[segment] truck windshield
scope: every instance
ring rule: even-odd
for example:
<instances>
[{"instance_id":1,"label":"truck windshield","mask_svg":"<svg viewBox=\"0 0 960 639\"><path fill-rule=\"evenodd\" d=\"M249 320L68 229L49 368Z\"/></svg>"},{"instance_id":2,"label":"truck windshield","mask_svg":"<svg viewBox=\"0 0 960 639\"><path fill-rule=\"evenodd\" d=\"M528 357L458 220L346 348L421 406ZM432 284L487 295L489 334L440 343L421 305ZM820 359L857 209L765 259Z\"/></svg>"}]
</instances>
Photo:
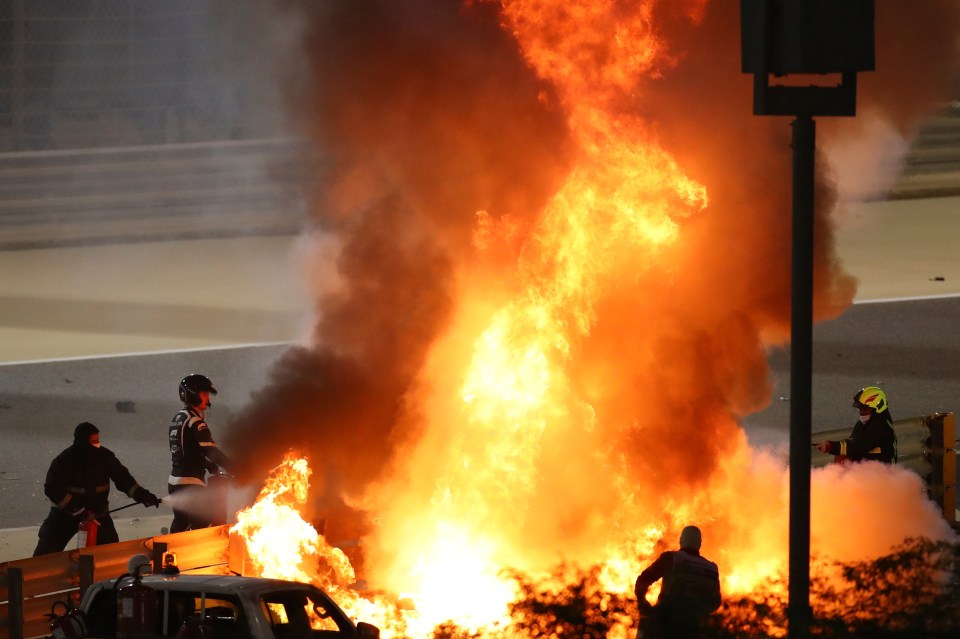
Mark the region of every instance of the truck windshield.
<instances>
[{"instance_id":1,"label":"truck windshield","mask_svg":"<svg viewBox=\"0 0 960 639\"><path fill-rule=\"evenodd\" d=\"M329 601L318 593L307 591L286 591L267 594L262 597L261 604L265 617L270 621L276 639L340 637L346 621L338 609Z\"/></svg>"},{"instance_id":2,"label":"truck windshield","mask_svg":"<svg viewBox=\"0 0 960 639\"><path fill-rule=\"evenodd\" d=\"M163 631L166 636L172 636L185 627L192 629L199 626L209 630L215 629L220 632L220 636L239 637L249 637L250 633L240 602L235 596L208 593L180 592L170 592Z\"/></svg>"}]
</instances>

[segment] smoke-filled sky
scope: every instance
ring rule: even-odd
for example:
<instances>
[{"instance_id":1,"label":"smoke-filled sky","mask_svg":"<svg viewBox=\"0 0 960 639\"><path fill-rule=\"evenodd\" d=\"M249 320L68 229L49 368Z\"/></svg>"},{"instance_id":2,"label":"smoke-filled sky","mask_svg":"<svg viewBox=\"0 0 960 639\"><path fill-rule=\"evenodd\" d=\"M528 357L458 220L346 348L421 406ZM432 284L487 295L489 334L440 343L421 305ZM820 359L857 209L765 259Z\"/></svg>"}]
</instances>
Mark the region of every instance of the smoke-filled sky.
<instances>
[{"instance_id":1,"label":"smoke-filled sky","mask_svg":"<svg viewBox=\"0 0 960 639\"><path fill-rule=\"evenodd\" d=\"M611 559L647 525L672 534L692 515L714 536L716 553L734 552L754 542L749 505L764 500L783 506L783 469L749 451L738 418L763 408L771 398L766 349L788 339L790 287L790 132L787 119L752 116L752 79L740 73L739 3L716 0L594 2L409 0L333 0L286 4L304 21L302 54L309 64L308 81L290 90L294 118L332 162L312 191L316 269L335 264L336 274L315 272L316 321L309 344L291 350L276 364L270 381L230 429L228 445L255 480L292 447L310 456L320 509L345 503L374 514L382 528L370 556L401 571L408 565L393 546L407 534L465 536L498 560L541 564L564 556L590 560ZM956 70L960 7L955 1L877 2L877 72L861 74L859 109L907 136L936 103L950 97ZM852 299L857 285L835 260L830 217L836 198L832 169L818 158L814 313L820 321L839 315ZM840 146L865 134L856 119L820 125L818 143ZM757 515L785 545L783 509ZM934 529L945 535L926 506L918 506Z\"/></svg>"}]
</instances>

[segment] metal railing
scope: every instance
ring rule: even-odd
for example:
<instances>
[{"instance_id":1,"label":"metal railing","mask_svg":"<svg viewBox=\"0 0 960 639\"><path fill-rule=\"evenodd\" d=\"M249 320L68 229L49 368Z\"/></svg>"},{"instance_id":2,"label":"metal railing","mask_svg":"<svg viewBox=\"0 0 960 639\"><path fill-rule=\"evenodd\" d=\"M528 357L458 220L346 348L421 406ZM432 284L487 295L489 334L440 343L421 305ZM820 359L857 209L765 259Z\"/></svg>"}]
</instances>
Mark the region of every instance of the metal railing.
<instances>
[{"instance_id":1,"label":"metal railing","mask_svg":"<svg viewBox=\"0 0 960 639\"><path fill-rule=\"evenodd\" d=\"M144 554L152 558L155 572L160 572L164 552L176 552L179 570L195 574L229 574L231 543L227 525L44 555L0 564L0 639L25 639L49 635L50 614L55 603L62 602L70 608L78 605L87 587L101 580L116 578L127 572L127 562L133 555ZM235 552L240 553L242 542L234 541Z\"/></svg>"}]
</instances>

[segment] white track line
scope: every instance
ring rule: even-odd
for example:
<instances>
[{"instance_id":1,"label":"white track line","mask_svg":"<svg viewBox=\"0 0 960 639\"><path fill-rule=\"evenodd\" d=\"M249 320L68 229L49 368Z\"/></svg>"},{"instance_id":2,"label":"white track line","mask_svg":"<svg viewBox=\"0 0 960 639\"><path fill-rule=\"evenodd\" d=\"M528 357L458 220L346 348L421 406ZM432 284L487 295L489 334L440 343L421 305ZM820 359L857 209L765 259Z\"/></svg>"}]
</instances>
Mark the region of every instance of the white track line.
<instances>
[{"instance_id":1,"label":"white track line","mask_svg":"<svg viewBox=\"0 0 960 639\"><path fill-rule=\"evenodd\" d=\"M886 303L912 301L918 301L942 299L946 299L960 297L960 293L949 293L947 294L943 294L920 296L914 296L898 297L856 300L852 303L857 304Z\"/></svg>"},{"instance_id":2,"label":"white track line","mask_svg":"<svg viewBox=\"0 0 960 639\"><path fill-rule=\"evenodd\" d=\"M263 347L294 344L293 342L283 341L233 344L208 347L132 352L59 358L24 360L0 362L0 366L24 365L87 360L145 356L234 349ZM854 300L853 304L857 305L866 304L946 299L960 297L960 293L934 295Z\"/></svg>"},{"instance_id":3,"label":"white track line","mask_svg":"<svg viewBox=\"0 0 960 639\"><path fill-rule=\"evenodd\" d=\"M160 355L235 349L263 347L294 344L285 340L275 342L249 343L232 344L216 346L179 349L119 353L70 357L0 362L0 366L24 365L102 359L107 359L125 357L137 357L153 355Z\"/></svg>"}]
</instances>

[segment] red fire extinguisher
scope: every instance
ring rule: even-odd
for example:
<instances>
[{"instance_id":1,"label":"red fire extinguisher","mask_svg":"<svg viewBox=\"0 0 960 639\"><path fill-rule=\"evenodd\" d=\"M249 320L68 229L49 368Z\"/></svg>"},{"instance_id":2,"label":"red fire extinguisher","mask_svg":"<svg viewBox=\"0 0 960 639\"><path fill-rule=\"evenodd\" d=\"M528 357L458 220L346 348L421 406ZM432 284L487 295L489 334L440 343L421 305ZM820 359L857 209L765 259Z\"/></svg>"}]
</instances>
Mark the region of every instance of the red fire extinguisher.
<instances>
[{"instance_id":1,"label":"red fire extinguisher","mask_svg":"<svg viewBox=\"0 0 960 639\"><path fill-rule=\"evenodd\" d=\"M117 592L117 639L128 639L149 633L155 633L157 628L157 618L158 600L156 591L141 583L141 569L145 566L138 566L132 574L128 573L118 578L116 583L120 586ZM125 583L121 584L124 579L130 579Z\"/></svg>"},{"instance_id":2,"label":"red fire extinguisher","mask_svg":"<svg viewBox=\"0 0 960 639\"><path fill-rule=\"evenodd\" d=\"M79 524L77 539L77 548L80 549L97 546L97 531L99 523L92 513Z\"/></svg>"},{"instance_id":3,"label":"red fire extinguisher","mask_svg":"<svg viewBox=\"0 0 960 639\"><path fill-rule=\"evenodd\" d=\"M100 524L96 517L92 512L88 512L88 517L79 524L77 539L78 549L92 547L97 545L97 529ZM138 505L137 501L132 503L110 510L105 513L101 513L100 517L107 515Z\"/></svg>"}]
</instances>

